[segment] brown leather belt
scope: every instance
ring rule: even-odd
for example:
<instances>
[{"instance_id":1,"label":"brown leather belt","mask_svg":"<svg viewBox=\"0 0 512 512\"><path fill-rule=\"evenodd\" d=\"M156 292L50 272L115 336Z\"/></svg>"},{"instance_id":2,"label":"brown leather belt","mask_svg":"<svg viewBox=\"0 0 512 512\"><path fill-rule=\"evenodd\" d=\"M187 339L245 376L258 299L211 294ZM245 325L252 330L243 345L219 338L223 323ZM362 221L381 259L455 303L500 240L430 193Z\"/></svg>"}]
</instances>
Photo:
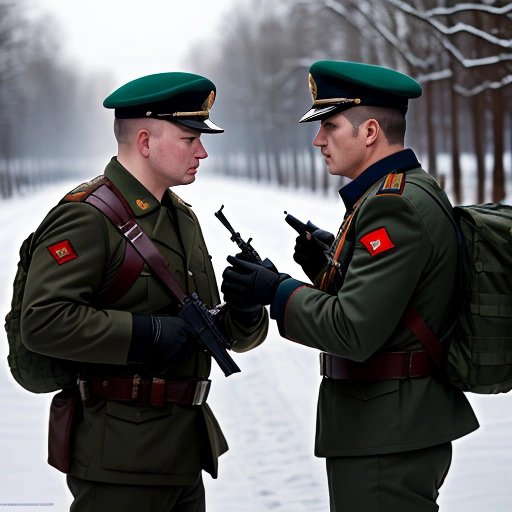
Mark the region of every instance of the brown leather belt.
<instances>
[{"instance_id":1,"label":"brown leather belt","mask_svg":"<svg viewBox=\"0 0 512 512\"><path fill-rule=\"evenodd\" d=\"M376 355L363 362L357 362L325 353L320 353L320 371L321 375L332 379L349 380L374 380L397 379L420 378L430 376L438 369L426 350L411 352L387 352Z\"/></svg>"},{"instance_id":2,"label":"brown leather belt","mask_svg":"<svg viewBox=\"0 0 512 512\"><path fill-rule=\"evenodd\" d=\"M95 376L79 381L81 396L84 401L92 397L124 402L144 407L149 406L162 407L168 403L173 403L181 405L201 405L206 402L210 387L211 381L207 380L186 379L180 380L165 380L160 378L144 379L136 375L132 378L127 377Z\"/></svg>"}]
</instances>

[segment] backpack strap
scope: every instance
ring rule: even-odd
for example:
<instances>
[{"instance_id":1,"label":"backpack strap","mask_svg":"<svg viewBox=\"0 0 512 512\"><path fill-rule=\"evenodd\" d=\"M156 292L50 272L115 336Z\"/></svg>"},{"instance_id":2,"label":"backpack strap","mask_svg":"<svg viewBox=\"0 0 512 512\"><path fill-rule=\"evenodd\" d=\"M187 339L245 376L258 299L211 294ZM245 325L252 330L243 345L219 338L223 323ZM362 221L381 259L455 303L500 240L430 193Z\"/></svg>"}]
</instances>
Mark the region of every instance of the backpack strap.
<instances>
[{"instance_id":1,"label":"backpack strap","mask_svg":"<svg viewBox=\"0 0 512 512\"><path fill-rule=\"evenodd\" d=\"M125 252L123 260L108 288L99 294L97 298L102 304L113 304L123 296L131 287L134 284L141 272L144 264L144 260L137 252L131 244L127 243L125 247ZM92 204L89 199L100 187L111 185L110 180L105 176L101 175L77 187L66 195L60 203L73 202L84 202ZM113 222L110 216L111 209L105 210L98 208L108 218Z\"/></svg>"},{"instance_id":2,"label":"backpack strap","mask_svg":"<svg viewBox=\"0 0 512 512\"><path fill-rule=\"evenodd\" d=\"M95 189L84 201L99 209L117 228L122 233L129 243L148 265L154 273L182 304L186 300L186 295L177 281L175 277L169 269L168 264L151 240L137 223L134 218L130 208L121 194L110 181Z\"/></svg>"},{"instance_id":3,"label":"backpack strap","mask_svg":"<svg viewBox=\"0 0 512 512\"><path fill-rule=\"evenodd\" d=\"M426 323L421 315L413 305L410 305L404 314L402 320L406 326L417 338L429 354L435 363L440 367L444 366L445 358L446 360L445 348L440 340Z\"/></svg>"}]
</instances>

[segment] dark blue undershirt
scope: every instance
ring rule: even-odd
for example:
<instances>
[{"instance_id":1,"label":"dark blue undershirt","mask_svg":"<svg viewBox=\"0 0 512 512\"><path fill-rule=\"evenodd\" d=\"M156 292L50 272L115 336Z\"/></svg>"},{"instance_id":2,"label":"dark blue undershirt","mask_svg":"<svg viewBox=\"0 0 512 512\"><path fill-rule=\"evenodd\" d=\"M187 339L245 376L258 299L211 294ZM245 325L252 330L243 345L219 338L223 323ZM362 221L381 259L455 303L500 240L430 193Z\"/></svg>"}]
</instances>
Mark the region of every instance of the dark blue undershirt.
<instances>
[{"instance_id":1,"label":"dark blue undershirt","mask_svg":"<svg viewBox=\"0 0 512 512\"><path fill-rule=\"evenodd\" d=\"M404 172L421 166L412 148L403 150L388 156L380 160L366 169L356 178L351 182L339 190L339 194L346 207L347 211L351 209L360 197L376 182L391 172Z\"/></svg>"}]
</instances>

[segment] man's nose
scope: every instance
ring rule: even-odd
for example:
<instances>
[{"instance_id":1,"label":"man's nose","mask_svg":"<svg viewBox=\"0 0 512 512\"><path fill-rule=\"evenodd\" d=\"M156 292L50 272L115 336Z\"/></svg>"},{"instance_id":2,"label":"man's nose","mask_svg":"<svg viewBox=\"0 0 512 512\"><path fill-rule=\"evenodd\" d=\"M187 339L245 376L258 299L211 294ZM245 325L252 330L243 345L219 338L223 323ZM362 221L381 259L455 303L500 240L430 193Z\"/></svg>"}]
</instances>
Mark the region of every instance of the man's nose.
<instances>
[{"instance_id":1,"label":"man's nose","mask_svg":"<svg viewBox=\"0 0 512 512\"><path fill-rule=\"evenodd\" d=\"M199 141L199 146L196 153L196 157L200 159L203 159L208 157L208 154L205 149L201 141Z\"/></svg>"},{"instance_id":2,"label":"man's nose","mask_svg":"<svg viewBox=\"0 0 512 512\"><path fill-rule=\"evenodd\" d=\"M321 147L326 145L326 141L324 136L322 132L322 128L320 128L318 132L313 141L313 145L317 147Z\"/></svg>"}]
</instances>

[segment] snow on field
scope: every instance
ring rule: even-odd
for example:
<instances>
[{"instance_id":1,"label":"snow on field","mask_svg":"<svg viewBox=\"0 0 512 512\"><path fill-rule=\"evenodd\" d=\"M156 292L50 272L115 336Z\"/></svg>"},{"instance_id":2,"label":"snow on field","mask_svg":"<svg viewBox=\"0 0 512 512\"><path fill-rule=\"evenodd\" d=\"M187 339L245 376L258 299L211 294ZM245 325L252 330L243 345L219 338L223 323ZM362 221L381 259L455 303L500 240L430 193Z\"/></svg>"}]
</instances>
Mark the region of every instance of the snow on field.
<instances>
[{"instance_id":1,"label":"snow on field","mask_svg":"<svg viewBox=\"0 0 512 512\"><path fill-rule=\"evenodd\" d=\"M328 510L327 488L323 460L313 457L316 398L319 381L317 352L282 339L273 324L267 341L256 350L234 356L243 371L226 379L220 371L214 370L212 390L209 401L223 428L231 448L220 460L220 478L216 481L205 475L208 512L311 512ZM343 214L342 204L334 193L326 196L209 176L201 167L196 184L175 190L186 201L191 203L199 217L218 277L226 265L225 257L238 251L226 231L213 214L224 203L224 213L244 238L253 237L253 244L262 256L271 258L278 269L300 279L306 279L291 257L295 235L284 219L283 209L305 221L309 219L326 230L336 231ZM47 411L51 397L33 395L20 389L8 373L6 362L7 347L3 330L0 334L0 452L0 510L31 511L42 508L59 512L67 510L71 501L64 476L46 464ZM441 510L449 512L509 512L512 498L512 395L481 397L469 394L482 426L476 433L454 443L454 462L440 497ZM74 182L61 184L0 203L3 222L0 234L0 275L3 286L0 296L0 310L2 317L7 313L19 244L36 227L43 215L63 194L74 186Z\"/></svg>"}]
</instances>

